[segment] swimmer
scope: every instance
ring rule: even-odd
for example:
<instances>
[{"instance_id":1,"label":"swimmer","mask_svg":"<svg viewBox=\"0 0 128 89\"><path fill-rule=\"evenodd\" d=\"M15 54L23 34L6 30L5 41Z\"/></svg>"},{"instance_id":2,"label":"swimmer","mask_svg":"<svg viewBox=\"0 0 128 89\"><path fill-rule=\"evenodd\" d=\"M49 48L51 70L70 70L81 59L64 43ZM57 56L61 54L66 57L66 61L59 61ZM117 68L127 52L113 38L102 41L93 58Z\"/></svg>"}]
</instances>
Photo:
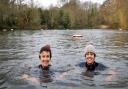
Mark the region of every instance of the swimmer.
<instances>
[{"instance_id":1,"label":"swimmer","mask_svg":"<svg viewBox=\"0 0 128 89\"><path fill-rule=\"evenodd\" d=\"M84 56L85 58L85 62L80 63L79 66L82 67L86 68L87 71L91 71L100 70L104 70L106 67L102 64L95 61L96 55L96 51L95 47L91 44L88 44L85 48Z\"/></svg>"},{"instance_id":2,"label":"swimmer","mask_svg":"<svg viewBox=\"0 0 128 89\"><path fill-rule=\"evenodd\" d=\"M39 54L40 64L38 67L40 70L45 71L49 71L49 69L51 65L50 63L52 55L50 45L47 45L43 46L40 50ZM23 74L22 77L22 79L31 81L35 83L39 83L39 80L37 78L33 77L29 76L31 75ZM44 72L43 71L43 73L44 73Z\"/></svg>"}]
</instances>

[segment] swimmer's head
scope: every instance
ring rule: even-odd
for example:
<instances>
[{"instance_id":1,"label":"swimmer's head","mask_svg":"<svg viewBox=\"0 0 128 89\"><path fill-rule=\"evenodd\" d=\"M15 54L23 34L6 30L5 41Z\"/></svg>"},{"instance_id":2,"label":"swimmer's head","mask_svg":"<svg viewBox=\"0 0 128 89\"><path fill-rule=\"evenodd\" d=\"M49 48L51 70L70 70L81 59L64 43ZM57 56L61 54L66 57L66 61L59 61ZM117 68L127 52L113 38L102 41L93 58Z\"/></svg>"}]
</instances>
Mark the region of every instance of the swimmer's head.
<instances>
[{"instance_id":1,"label":"swimmer's head","mask_svg":"<svg viewBox=\"0 0 128 89\"><path fill-rule=\"evenodd\" d=\"M41 52L45 51L50 53L50 60L52 56L50 45L46 45L44 46L40 49L40 50L39 54L43 53ZM40 55L39 55L39 59L40 57Z\"/></svg>"},{"instance_id":2,"label":"swimmer's head","mask_svg":"<svg viewBox=\"0 0 128 89\"><path fill-rule=\"evenodd\" d=\"M48 67L51 60L52 55L50 45L46 45L42 47L39 54L39 58L42 66L44 67Z\"/></svg>"},{"instance_id":3,"label":"swimmer's head","mask_svg":"<svg viewBox=\"0 0 128 89\"><path fill-rule=\"evenodd\" d=\"M86 45L84 53L86 57L86 54L90 52L91 53L93 53L96 57L96 51L95 47L91 44L87 44L89 45Z\"/></svg>"},{"instance_id":4,"label":"swimmer's head","mask_svg":"<svg viewBox=\"0 0 128 89\"><path fill-rule=\"evenodd\" d=\"M86 62L88 64L93 64L95 60L96 55L96 51L94 46L92 44L88 44L85 48L85 54L84 52L85 56Z\"/></svg>"}]
</instances>

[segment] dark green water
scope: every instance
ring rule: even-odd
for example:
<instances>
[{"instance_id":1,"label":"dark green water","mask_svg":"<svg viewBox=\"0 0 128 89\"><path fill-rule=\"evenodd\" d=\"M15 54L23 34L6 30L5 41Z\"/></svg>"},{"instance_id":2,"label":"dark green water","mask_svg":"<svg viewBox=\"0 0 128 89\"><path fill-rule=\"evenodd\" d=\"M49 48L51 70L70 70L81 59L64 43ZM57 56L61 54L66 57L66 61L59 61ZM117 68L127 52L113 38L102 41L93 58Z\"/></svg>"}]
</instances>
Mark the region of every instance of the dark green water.
<instances>
[{"instance_id":1,"label":"dark green water","mask_svg":"<svg viewBox=\"0 0 128 89\"><path fill-rule=\"evenodd\" d=\"M0 89L112 89L116 88L121 89L128 89L128 31L103 30L98 29L96 30L75 30L77 31L71 30L72 31L66 30L60 30L62 31L54 30L44 30L46 31L40 30L35 30L37 31L29 30L31 31L26 30L20 31L21 30L15 31L0 31ZM51 82L36 84L32 82L22 80L21 77L25 72L29 72L30 71L30 67L32 68L38 65L39 64L38 53L41 47L45 45L46 44L50 44L52 49L52 55L53 55L51 64L53 69L58 71L59 72L55 72L54 77L52 77L53 82ZM83 56L84 52L84 48L87 42L91 42L90 41L95 45L97 50L97 54L96 61L101 63L109 67L107 70L103 71L98 75L96 75L93 77L87 77L83 75L81 75L82 70L76 67L75 65L85 60ZM80 34L84 36L80 38L73 38L71 37L75 34ZM63 73L62 71L67 71ZM37 76L38 78L38 73Z\"/></svg>"}]
</instances>

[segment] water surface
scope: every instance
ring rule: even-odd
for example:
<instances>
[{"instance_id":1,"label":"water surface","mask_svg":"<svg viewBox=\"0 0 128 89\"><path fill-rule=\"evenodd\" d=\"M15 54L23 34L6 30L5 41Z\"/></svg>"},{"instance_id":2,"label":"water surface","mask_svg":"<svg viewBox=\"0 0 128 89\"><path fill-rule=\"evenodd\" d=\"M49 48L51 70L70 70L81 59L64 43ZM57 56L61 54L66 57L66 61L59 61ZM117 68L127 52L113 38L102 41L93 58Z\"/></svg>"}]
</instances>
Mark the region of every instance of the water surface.
<instances>
[{"instance_id":1,"label":"water surface","mask_svg":"<svg viewBox=\"0 0 128 89\"><path fill-rule=\"evenodd\" d=\"M0 31L0 89L46 89L44 88L53 89L95 89L111 89L115 88L122 89L128 89L128 31L105 30L98 29L96 30L91 30L85 29L87 30L70 30L72 31L66 30L26 30L20 31L22 30L12 31L5 31L7 32ZM52 49L52 69L59 71L54 73L53 81L51 82L36 84L32 82L28 81L25 81L21 79L22 74L23 74L30 71L30 68L33 68L39 64L38 54L41 47L45 45L46 44L50 44ZM94 77L88 77L81 74L82 70L76 67L75 65L83 61L84 61L84 50L85 46L88 42L92 42L95 45L97 53L96 61L101 63L110 68L104 71L101 71L99 75L95 75ZM79 34L84 36L80 38L73 38L71 37L75 34ZM37 76L38 78L38 73Z\"/></svg>"}]
</instances>

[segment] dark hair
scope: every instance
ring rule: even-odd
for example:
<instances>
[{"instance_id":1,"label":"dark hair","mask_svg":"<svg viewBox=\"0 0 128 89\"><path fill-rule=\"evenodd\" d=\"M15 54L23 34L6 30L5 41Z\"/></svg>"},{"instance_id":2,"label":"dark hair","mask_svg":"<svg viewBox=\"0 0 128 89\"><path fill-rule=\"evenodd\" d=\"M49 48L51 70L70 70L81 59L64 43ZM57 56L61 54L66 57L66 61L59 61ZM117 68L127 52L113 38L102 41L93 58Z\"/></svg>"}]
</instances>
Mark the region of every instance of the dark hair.
<instances>
[{"instance_id":1,"label":"dark hair","mask_svg":"<svg viewBox=\"0 0 128 89\"><path fill-rule=\"evenodd\" d=\"M52 56L50 45L46 45L41 48L39 53L41 54L44 50L45 51L50 52L50 59ZM39 57L40 59L40 54Z\"/></svg>"}]
</instances>

